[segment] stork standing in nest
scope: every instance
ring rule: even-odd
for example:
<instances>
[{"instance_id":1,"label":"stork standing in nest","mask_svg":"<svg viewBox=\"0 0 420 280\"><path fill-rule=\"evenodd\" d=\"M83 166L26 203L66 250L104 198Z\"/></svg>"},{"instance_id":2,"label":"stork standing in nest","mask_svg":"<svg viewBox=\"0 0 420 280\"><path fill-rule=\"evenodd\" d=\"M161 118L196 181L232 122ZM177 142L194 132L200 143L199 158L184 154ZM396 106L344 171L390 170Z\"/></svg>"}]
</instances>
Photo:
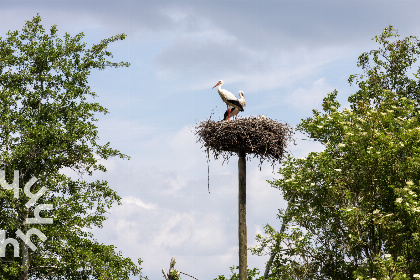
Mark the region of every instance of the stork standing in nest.
<instances>
[{"instance_id":1,"label":"stork standing in nest","mask_svg":"<svg viewBox=\"0 0 420 280\"><path fill-rule=\"evenodd\" d=\"M246 106L246 100L244 96L244 92L243 91L239 91L239 94L240 98L238 99L240 104L244 107ZM230 106L231 112L230 111L230 116L234 118L232 119L236 119L236 116L239 112L239 110L234 107ZM228 120L228 116L229 114L228 109L224 114L224 119L225 121Z\"/></svg>"},{"instance_id":2,"label":"stork standing in nest","mask_svg":"<svg viewBox=\"0 0 420 280\"><path fill-rule=\"evenodd\" d=\"M228 91L224 89L221 89L222 84L223 86L223 81L221 80L219 80L217 84L213 87L214 89L217 85L218 87L218 92L223 101L225 102L227 106L228 116L228 120L229 122L231 110L229 106L233 107L240 111L244 111L243 107L240 102L238 98L235 97L235 95Z\"/></svg>"}]
</instances>

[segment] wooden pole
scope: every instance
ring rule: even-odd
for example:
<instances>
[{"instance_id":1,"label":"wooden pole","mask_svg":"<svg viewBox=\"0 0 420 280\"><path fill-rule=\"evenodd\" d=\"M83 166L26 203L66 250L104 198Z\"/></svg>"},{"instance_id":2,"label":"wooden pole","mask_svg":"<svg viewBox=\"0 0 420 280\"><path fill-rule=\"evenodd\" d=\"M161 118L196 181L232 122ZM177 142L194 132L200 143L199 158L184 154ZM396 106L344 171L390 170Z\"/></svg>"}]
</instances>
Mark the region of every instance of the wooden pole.
<instances>
[{"instance_id":1,"label":"wooden pole","mask_svg":"<svg viewBox=\"0 0 420 280\"><path fill-rule=\"evenodd\" d=\"M239 280L247 280L247 239L246 216L246 160L245 158L246 154L243 150L238 153L239 158L238 161L238 178L239 184L238 205L238 209L239 223L238 227L239 247Z\"/></svg>"}]
</instances>

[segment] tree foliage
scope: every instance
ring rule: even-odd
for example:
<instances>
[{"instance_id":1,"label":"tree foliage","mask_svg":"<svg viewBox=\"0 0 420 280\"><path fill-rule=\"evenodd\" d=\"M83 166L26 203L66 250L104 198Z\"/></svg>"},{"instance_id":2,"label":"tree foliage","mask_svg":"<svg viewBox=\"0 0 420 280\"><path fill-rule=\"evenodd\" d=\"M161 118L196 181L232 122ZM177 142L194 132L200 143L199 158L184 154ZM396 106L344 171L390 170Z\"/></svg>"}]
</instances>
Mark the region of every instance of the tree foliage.
<instances>
[{"instance_id":1,"label":"tree foliage","mask_svg":"<svg viewBox=\"0 0 420 280\"><path fill-rule=\"evenodd\" d=\"M234 270L239 270L239 266L231 266L230 269L232 275L228 278L226 276L222 275L220 275L216 278L213 280L238 280L239 278L239 274ZM259 269L255 268L252 269L248 268L247 271L247 280L254 280L252 279L258 280L262 280L262 276L258 277L259 273Z\"/></svg>"},{"instance_id":2,"label":"tree foliage","mask_svg":"<svg viewBox=\"0 0 420 280\"><path fill-rule=\"evenodd\" d=\"M363 74L349 76L349 82L358 86L357 92L349 97L350 108L341 110L335 90L323 99L323 112L313 110L313 116L305 119L298 125L298 129L314 140L321 142L326 148L321 152L312 152L307 157L298 159L289 156L280 170L281 178L270 183L279 189L289 203L288 211L280 211L279 219L290 221L282 234L267 224L265 236L258 236L259 246L251 250L257 254L271 253L275 256L270 268L269 279L414 279L420 277L420 114L420 69L414 71L420 50L420 41L414 36L401 39L391 25L375 39L380 48L362 54L358 60L358 66L363 70Z\"/></svg>"},{"instance_id":3,"label":"tree foliage","mask_svg":"<svg viewBox=\"0 0 420 280\"><path fill-rule=\"evenodd\" d=\"M0 37L0 169L5 171L5 179L10 185L13 181L14 170L19 170L19 198L15 199L13 191L0 189L0 229L7 231L7 238L19 239L14 232L18 229L25 233L32 228L39 229L48 239L43 242L36 236L31 239L38 248L33 252L24 242L20 242L20 257L13 257L13 245L6 246L6 256L0 259L0 279L91 279L128 279L130 274L139 274L141 269L128 258L124 258L113 246L98 243L88 231L93 227L101 227L107 210L114 203L120 201L120 197L108 185L106 181L96 180L86 181L86 175L92 175L95 170L107 171L98 160L113 157L128 158L107 143L100 145L95 114L107 114L107 109L92 100L97 96L89 87L88 78L94 69L102 70L108 67L127 67L127 62L113 62L108 59L113 56L107 49L109 44L124 39L124 34L116 35L88 48L83 33L72 36L66 32L61 38L55 25L46 31L41 23L41 16L37 15L27 22L21 31L9 31L4 39ZM53 224L28 224L25 219L33 217L35 206L50 203L54 209L41 211L41 216L53 218ZM29 200L24 191L24 186L33 176L38 179L30 191L35 194L44 187L49 190L37 200L37 204L28 207L24 204ZM69 168L80 174L77 180L63 174L63 168Z\"/></svg>"}]
</instances>

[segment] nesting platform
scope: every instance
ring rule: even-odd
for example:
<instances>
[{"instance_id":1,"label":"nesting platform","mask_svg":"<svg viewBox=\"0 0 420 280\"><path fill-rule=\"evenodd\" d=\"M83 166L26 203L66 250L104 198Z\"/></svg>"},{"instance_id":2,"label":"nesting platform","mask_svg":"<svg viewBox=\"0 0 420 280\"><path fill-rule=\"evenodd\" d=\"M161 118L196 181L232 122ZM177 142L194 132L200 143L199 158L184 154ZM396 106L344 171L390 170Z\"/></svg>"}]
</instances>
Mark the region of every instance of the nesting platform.
<instances>
[{"instance_id":1,"label":"nesting platform","mask_svg":"<svg viewBox=\"0 0 420 280\"><path fill-rule=\"evenodd\" d=\"M229 122L208 120L201 122L196 128L196 133L198 136L198 141L207 151L211 150L216 159L221 156L227 161L233 155L242 152L255 157L259 158L261 162L267 160L273 164L282 160L288 143L293 140L292 136L294 133L291 127L287 124L283 124L269 118L253 117L245 117L230 121Z\"/></svg>"}]
</instances>

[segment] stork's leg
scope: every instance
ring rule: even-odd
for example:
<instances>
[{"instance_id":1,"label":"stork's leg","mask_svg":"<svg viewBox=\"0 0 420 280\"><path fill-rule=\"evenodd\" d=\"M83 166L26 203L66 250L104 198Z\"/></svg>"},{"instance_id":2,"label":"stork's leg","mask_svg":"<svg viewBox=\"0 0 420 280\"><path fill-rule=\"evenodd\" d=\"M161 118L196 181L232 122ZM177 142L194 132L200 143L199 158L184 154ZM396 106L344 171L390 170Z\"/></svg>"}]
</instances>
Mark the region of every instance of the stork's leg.
<instances>
[{"instance_id":1,"label":"stork's leg","mask_svg":"<svg viewBox=\"0 0 420 280\"><path fill-rule=\"evenodd\" d=\"M229 123L230 116L230 112L229 105L227 105L228 117L228 121Z\"/></svg>"}]
</instances>

